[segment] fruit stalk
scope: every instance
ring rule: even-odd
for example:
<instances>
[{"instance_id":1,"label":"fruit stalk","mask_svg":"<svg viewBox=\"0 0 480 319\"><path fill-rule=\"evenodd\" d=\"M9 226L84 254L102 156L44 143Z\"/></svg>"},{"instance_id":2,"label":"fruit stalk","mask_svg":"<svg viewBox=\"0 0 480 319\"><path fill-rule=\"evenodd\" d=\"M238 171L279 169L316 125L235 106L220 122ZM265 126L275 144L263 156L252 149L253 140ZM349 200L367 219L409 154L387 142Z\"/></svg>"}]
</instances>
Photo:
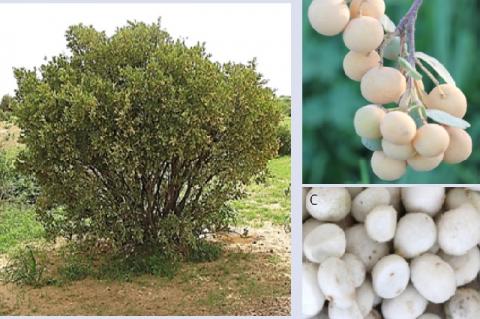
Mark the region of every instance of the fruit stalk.
<instances>
[{"instance_id":1,"label":"fruit stalk","mask_svg":"<svg viewBox=\"0 0 480 319\"><path fill-rule=\"evenodd\" d=\"M396 33L402 37L406 35L406 39L408 47L408 55L407 59L411 65L415 68L415 34L414 36L415 30L415 25L418 11L423 3L423 0L414 0L410 8L407 13L400 21L397 27Z\"/></svg>"}]
</instances>

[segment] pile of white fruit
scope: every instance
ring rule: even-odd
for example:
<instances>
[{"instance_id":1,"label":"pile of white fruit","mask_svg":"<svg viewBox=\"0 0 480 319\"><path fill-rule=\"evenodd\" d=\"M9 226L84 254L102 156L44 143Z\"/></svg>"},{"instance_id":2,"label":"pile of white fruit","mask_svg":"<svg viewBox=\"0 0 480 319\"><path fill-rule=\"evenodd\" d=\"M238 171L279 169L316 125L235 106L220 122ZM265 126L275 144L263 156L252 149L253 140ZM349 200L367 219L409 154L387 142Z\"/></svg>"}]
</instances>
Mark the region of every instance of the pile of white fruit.
<instances>
[{"instance_id":1,"label":"pile of white fruit","mask_svg":"<svg viewBox=\"0 0 480 319\"><path fill-rule=\"evenodd\" d=\"M480 270L480 194L477 189L430 187L418 187L396 188L391 187L353 188L336 187L304 189L303 234L302 310L303 318L360 319L368 318L403 319L480 319L480 284L477 277Z\"/></svg>"}]
</instances>

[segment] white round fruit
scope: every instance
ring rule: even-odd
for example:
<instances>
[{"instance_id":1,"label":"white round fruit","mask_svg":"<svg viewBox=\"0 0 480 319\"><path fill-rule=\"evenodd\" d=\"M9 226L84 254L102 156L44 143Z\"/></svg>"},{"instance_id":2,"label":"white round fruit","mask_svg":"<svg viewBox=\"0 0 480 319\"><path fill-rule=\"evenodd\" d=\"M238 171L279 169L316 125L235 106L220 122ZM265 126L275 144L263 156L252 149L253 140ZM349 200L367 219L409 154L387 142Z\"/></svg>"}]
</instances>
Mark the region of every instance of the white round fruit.
<instances>
[{"instance_id":1,"label":"white round fruit","mask_svg":"<svg viewBox=\"0 0 480 319\"><path fill-rule=\"evenodd\" d=\"M455 209L445 212L440 218L438 222L438 240L440 248L447 254L451 255L460 256L465 254L472 248L478 244L480 240L480 215L471 204L467 203Z\"/></svg>"},{"instance_id":2,"label":"white round fruit","mask_svg":"<svg viewBox=\"0 0 480 319\"><path fill-rule=\"evenodd\" d=\"M412 258L426 252L435 244L437 236L437 232L435 224L432 218L428 215L424 213L410 213L405 215L399 220L394 240L394 245L396 253L406 258Z\"/></svg>"},{"instance_id":3,"label":"white round fruit","mask_svg":"<svg viewBox=\"0 0 480 319\"><path fill-rule=\"evenodd\" d=\"M398 160L392 159L386 156L384 152L380 151L375 151L372 155L371 162L371 166L372 170L376 176L383 180L387 181L391 181L396 180L400 178L405 174L406 170L406 162Z\"/></svg>"},{"instance_id":4,"label":"white round fruit","mask_svg":"<svg viewBox=\"0 0 480 319\"><path fill-rule=\"evenodd\" d=\"M390 194L386 188L382 187L372 187L364 190L359 194L355 198L352 203L351 213L356 220L360 222L364 222L367 215L373 209L377 206L382 205L388 205L390 202Z\"/></svg>"},{"instance_id":5,"label":"white round fruit","mask_svg":"<svg viewBox=\"0 0 480 319\"><path fill-rule=\"evenodd\" d=\"M303 249L305 256L308 260L314 263L320 263L330 257L341 257L345 253L346 245L346 240L344 231L337 225L329 223L325 223L316 227L308 233L304 240Z\"/></svg>"},{"instance_id":6,"label":"white round fruit","mask_svg":"<svg viewBox=\"0 0 480 319\"><path fill-rule=\"evenodd\" d=\"M432 254L427 253L412 260L410 265L411 273L411 280L413 285L424 298L433 303L442 303L448 300L455 294L456 288L455 274L450 265L437 256Z\"/></svg>"},{"instance_id":7,"label":"white round fruit","mask_svg":"<svg viewBox=\"0 0 480 319\"><path fill-rule=\"evenodd\" d=\"M317 277L318 267L312 264L308 263L303 263L302 266L302 315L305 317L312 317L318 314L322 309L324 305L325 298L319 287L317 283Z\"/></svg>"},{"instance_id":8,"label":"white round fruit","mask_svg":"<svg viewBox=\"0 0 480 319\"><path fill-rule=\"evenodd\" d=\"M360 258L360 259L366 267L368 272L377 262L381 258L389 253L389 243L380 243L373 240L369 237L363 224L356 224L345 231L346 238L347 242L346 252L351 253L355 255Z\"/></svg>"},{"instance_id":9,"label":"white round fruit","mask_svg":"<svg viewBox=\"0 0 480 319\"><path fill-rule=\"evenodd\" d=\"M385 242L389 241L394 238L397 222L397 212L393 206L388 206L378 206L373 209L368 214L365 220L365 224L366 230L370 238L376 241L381 242Z\"/></svg>"},{"instance_id":10,"label":"white round fruit","mask_svg":"<svg viewBox=\"0 0 480 319\"><path fill-rule=\"evenodd\" d=\"M401 190L401 195L403 204L407 212L422 212L427 214L431 216L435 216L441 209L443 205L445 198L445 188L440 186L413 186L411 187L403 187Z\"/></svg>"},{"instance_id":11,"label":"white round fruit","mask_svg":"<svg viewBox=\"0 0 480 319\"><path fill-rule=\"evenodd\" d=\"M384 257L377 262L372 271L372 279L374 290L380 297L389 299L399 296L406 288L410 279L410 269L408 264L405 259L398 255L393 254Z\"/></svg>"},{"instance_id":12,"label":"white round fruit","mask_svg":"<svg viewBox=\"0 0 480 319\"><path fill-rule=\"evenodd\" d=\"M333 36L342 32L347 25L350 19L350 11L344 0L313 0L308 9L308 18L312 27L319 33L326 36Z\"/></svg>"},{"instance_id":13,"label":"white round fruit","mask_svg":"<svg viewBox=\"0 0 480 319\"><path fill-rule=\"evenodd\" d=\"M448 302L445 306L445 311L447 318L452 319L478 319L480 314L480 293L473 289L465 288L461 288L463 289L458 289L454 296Z\"/></svg>"},{"instance_id":14,"label":"white round fruit","mask_svg":"<svg viewBox=\"0 0 480 319\"><path fill-rule=\"evenodd\" d=\"M441 252L439 256L451 266L455 273L456 282L457 286L462 286L467 284L473 281L477 276L480 271L480 251L477 245L471 249L464 255L460 256L452 256Z\"/></svg>"},{"instance_id":15,"label":"white round fruit","mask_svg":"<svg viewBox=\"0 0 480 319\"><path fill-rule=\"evenodd\" d=\"M372 139L377 139L381 137L380 125L385 115L384 109L376 105L371 104L362 107L356 111L354 118L354 126L356 134L362 137Z\"/></svg>"},{"instance_id":16,"label":"white round fruit","mask_svg":"<svg viewBox=\"0 0 480 319\"><path fill-rule=\"evenodd\" d=\"M379 47L383 40L384 34L384 30L378 19L366 16L358 17L351 20L346 27L343 34L343 39L346 47L352 51L366 54L373 51Z\"/></svg>"},{"instance_id":17,"label":"white round fruit","mask_svg":"<svg viewBox=\"0 0 480 319\"><path fill-rule=\"evenodd\" d=\"M344 309L352 306L355 302L355 288L348 271L346 263L340 259L335 257L330 257L323 262L319 267L317 280L321 290L327 300L334 303L339 307Z\"/></svg>"},{"instance_id":18,"label":"white round fruit","mask_svg":"<svg viewBox=\"0 0 480 319\"><path fill-rule=\"evenodd\" d=\"M385 319L414 319L421 315L425 310L427 306L427 300L419 294L417 290L413 286L409 285L400 295L394 298L390 299L385 299L382 303L381 309L383 315Z\"/></svg>"},{"instance_id":19,"label":"white round fruit","mask_svg":"<svg viewBox=\"0 0 480 319\"><path fill-rule=\"evenodd\" d=\"M351 198L349 192L344 188L337 187L339 188L313 188L307 193L306 202L306 208L311 216L321 221L329 221L334 222L342 220L349 213L351 206Z\"/></svg>"}]
</instances>

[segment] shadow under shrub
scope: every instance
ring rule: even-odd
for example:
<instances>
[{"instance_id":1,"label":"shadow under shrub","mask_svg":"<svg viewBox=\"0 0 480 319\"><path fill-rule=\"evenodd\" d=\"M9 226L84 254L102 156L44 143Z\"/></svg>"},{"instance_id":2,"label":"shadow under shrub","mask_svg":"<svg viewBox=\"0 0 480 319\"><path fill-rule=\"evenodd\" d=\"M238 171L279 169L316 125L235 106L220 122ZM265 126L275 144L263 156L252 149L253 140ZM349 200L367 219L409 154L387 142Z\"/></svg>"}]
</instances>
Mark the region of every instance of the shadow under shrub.
<instances>
[{"instance_id":1,"label":"shadow under shrub","mask_svg":"<svg viewBox=\"0 0 480 319\"><path fill-rule=\"evenodd\" d=\"M70 238L93 238L110 240L128 256L147 247L155 247L169 255L172 251L185 255L205 230L212 232L224 228L234 216L225 203L240 196L242 187L263 171L278 149L276 133L280 115L274 95L256 70L255 63L241 64L212 62L201 44L190 47L180 40L174 40L156 24L129 23L126 27L119 28L111 37L90 27L79 25L70 27L66 33L67 45L72 55L57 55L36 70L15 69L18 88L13 104L14 115L23 131L21 142L27 146L19 161L24 172L34 174L41 188L41 194L37 201L38 217L52 237L60 235ZM60 207L62 222L53 227L47 227L55 216L50 213Z\"/></svg>"}]
</instances>

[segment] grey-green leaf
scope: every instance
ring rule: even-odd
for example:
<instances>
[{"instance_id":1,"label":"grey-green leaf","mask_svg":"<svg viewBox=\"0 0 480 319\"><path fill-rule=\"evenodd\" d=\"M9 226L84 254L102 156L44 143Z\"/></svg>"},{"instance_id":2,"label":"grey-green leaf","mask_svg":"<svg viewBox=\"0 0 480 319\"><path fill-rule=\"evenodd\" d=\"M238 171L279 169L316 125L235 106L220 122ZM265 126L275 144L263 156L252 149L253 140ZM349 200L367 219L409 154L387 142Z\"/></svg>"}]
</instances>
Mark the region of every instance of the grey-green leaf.
<instances>
[{"instance_id":1,"label":"grey-green leaf","mask_svg":"<svg viewBox=\"0 0 480 319\"><path fill-rule=\"evenodd\" d=\"M418 106L414 107L410 110L409 115L411 116L415 123L417 128L419 128L424 125L424 120L426 117L425 111L423 107L421 106Z\"/></svg>"},{"instance_id":2,"label":"grey-green leaf","mask_svg":"<svg viewBox=\"0 0 480 319\"><path fill-rule=\"evenodd\" d=\"M421 60L429 64L435 71L445 82L453 85L456 86L456 84L453 78L448 71L444 65L435 58L428 55L422 52L416 52L415 54L416 58Z\"/></svg>"},{"instance_id":3,"label":"grey-green leaf","mask_svg":"<svg viewBox=\"0 0 480 319\"><path fill-rule=\"evenodd\" d=\"M383 15L380 19L380 21L385 31L391 33L395 32L396 28L395 24L393 22L387 15Z\"/></svg>"},{"instance_id":4,"label":"grey-green leaf","mask_svg":"<svg viewBox=\"0 0 480 319\"><path fill-rule=\"evenodd\" d=\"M422 79L422 75L405 59L401 57L399 57L398 60L399 64L404 68L407 70L408 75L415 79L416 80L420 80Z\"/></svg>"},{"instance_id":5,"label":"grey-green leaf","mask_svg":"<svg viewBox=\"0 0 480 319\"><path fill-rule=\"evenodd\" d=\"M381 141L381 139L371 139L362 137L362 143L368 150L373 151L378 151L382 150Z\"/></svg>"},{"instance_id":6,"label":"grey-green leaf","mask_svg":"<svg viewBox=\"0 0 480 319\"><path fill-rule=\"evenodd\" d=\"M470 124L466 121L462 119L455 117L450 114L440 110L432 109L427 109L426 112L428 117L436 122L450 126L462 129L470 128Z\"/></svg>"}]
</instances>

